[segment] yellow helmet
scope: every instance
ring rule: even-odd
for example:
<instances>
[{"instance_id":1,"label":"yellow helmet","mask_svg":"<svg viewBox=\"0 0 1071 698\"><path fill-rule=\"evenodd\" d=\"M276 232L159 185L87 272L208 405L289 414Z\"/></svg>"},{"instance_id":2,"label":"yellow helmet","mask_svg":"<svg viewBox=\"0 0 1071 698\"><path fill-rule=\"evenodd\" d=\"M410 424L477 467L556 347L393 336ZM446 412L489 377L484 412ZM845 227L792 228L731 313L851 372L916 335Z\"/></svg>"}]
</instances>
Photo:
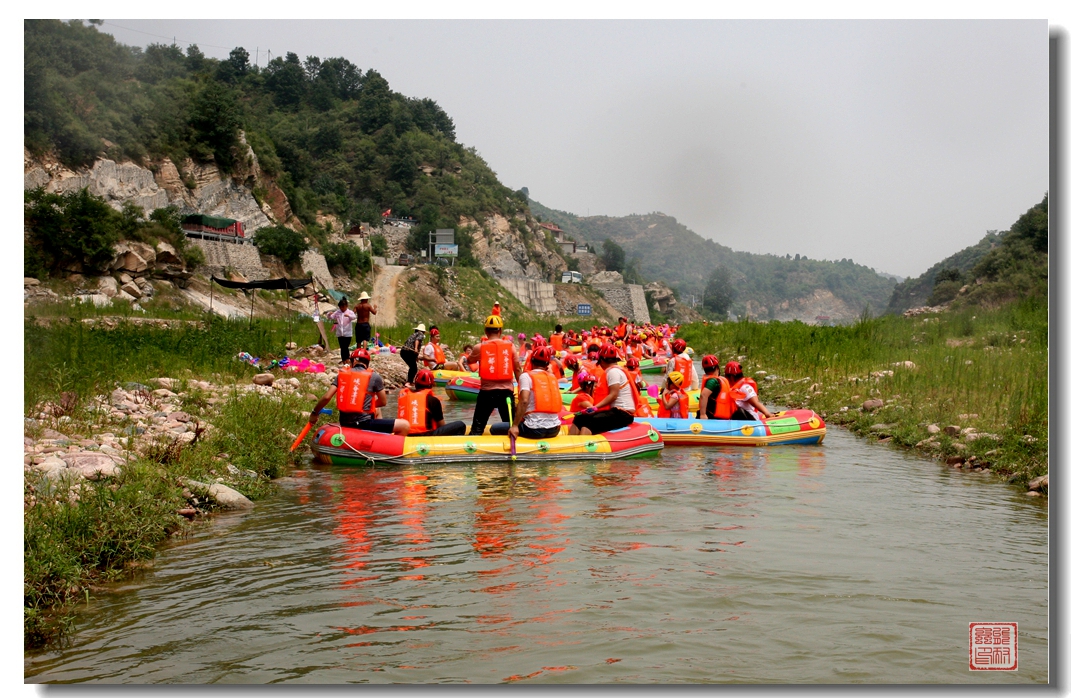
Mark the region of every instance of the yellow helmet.
<instances>
[{"instance_id":1,"label":"yellow helmet","mask_svg":"<svg viewBox=\"0 0 1071 698\"><path fill-rule=\"evenodd\" d=\"M677 371L673 371L668 374L668 378L671 383L677 386L681 386L684 381L684 376L681 372Z\"/></svg>"},{"instance_id":2,"label":"yellow helmet","mask_svg":"<svg viewBox=\"0 0 1071 698\"><path fill-rule=\"evenodd\" d=\"M495 315L490 315L486 318L484 328L487 329L497 329L501 330L504 326L501 316Z\"/></svg>"}]
</instances>

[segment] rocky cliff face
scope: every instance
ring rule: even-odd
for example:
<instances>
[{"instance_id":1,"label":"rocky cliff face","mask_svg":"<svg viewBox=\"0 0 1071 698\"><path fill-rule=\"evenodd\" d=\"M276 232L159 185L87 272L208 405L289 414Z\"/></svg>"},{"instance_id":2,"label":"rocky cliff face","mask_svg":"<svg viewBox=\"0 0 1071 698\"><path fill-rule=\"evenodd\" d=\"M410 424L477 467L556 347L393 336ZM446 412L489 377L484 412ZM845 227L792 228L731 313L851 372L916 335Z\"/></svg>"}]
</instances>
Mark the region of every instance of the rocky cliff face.
<instances>
[{"instance_id":1,"label":"rocky cliff face","mask_svg":"<svg viewBox=\"0 0 1071 698\"><path fill-rule=\"evenodd\" d=\"M231 218L242 221L248 235L255 234L255 230L279 222L301 229L300 223L293 215L285 195L274 182L263 175L252 149L247 146L246 158L231 176L223 176L214 164L198 164L188 159L179 167L169 159L151 162L147 168L132 162L119 163L106 159L97 160L90 168L72 171L50 157L35 158L24 147L24 189L42 187L51 192L64 193L86 188L119 210L126 201L132 201L147 212L174 204L184 213L200 213ZM253 194L254 187L266 192L263 205L257 202Z\"/></svg>"},{"instance_id":2,"label":"rocky cliff face","mask_svg":"<svg viewBox=\"0 0 1071 698\"><path fill-rule=\"evenodd\" d=\"M494 214L479 222L463 215L459 221L461 228L468 228L473 237L472 252L484 270L496 278L521 277L535 280L554 281L567 266L565 260L549 246L542 230L533 219L528 218L524 220L508 219L499 214Z\"/></svg>"}]
</instances>

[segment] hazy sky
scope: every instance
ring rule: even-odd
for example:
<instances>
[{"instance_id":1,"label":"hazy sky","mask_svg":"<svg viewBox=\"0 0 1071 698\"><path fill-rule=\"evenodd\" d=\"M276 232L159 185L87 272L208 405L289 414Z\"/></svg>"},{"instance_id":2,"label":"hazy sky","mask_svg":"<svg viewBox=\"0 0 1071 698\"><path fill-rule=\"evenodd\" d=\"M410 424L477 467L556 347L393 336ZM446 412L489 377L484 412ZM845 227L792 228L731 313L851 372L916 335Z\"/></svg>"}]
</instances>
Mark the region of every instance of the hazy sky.
<instances>
[{"instance_id":1,"label":"hazy sky","mask_svg":"<svg viewBox=\"0 0 1071 698\"><path fill-rule=\"evenodd\" d=\"M106 20L102 29L136 46L163 40L131 29L197 43L207 55L221 58L239 44L265 64L267 53L346 57L363 69L378 69L397 92L436 100L454 119L459 142L475 147L508 187L528 187L534 200L581 215L665 212L705 237L740 250L836 259L846 257L888 273L915 276L940 259L979 240L988 229L1005 229L1048 190L1048 29L1045 21L459 21Z\"/></svg>"}]
</instances>

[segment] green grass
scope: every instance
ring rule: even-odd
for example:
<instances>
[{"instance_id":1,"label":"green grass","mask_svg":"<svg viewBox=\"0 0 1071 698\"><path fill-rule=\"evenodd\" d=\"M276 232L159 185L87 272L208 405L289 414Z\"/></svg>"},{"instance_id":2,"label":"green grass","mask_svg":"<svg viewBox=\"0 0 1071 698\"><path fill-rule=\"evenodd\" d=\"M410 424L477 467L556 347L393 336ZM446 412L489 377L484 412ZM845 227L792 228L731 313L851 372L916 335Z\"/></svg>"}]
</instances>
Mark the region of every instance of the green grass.
<instances>
[{"instance_id":1,"label":"green grass","mask_svg":"<svg viewBox=\"0 0 1071 698\"><path fill-rule=\"evenodd\" d=\"M715 353L723 364L742 355L746 374L762 369L779 378L760 382L763 402L815 409L828 420L868 434L874 424L891 425L878 431L899 445L912 447L930 436L925 425L973 427L980 432L1000 435L999 441L984 438L964 443L966 450L957 449L954 438L941 434L933 451L941 456L970 455L1006 479L1021 484L1048 471L1048 326L1045 300L1033 298L992 310L969 308L942 314L911 318L896 316L863 319L848 327L812 327L799 322L761 324L748 322L684 326L679 334L701 353ZM882 399L885 406L872 413L859 409L867 399ZM917 364L914 370L892 365L905 360ZM873 377L877 371L893 371L892 375ZM960 414L977 414L963 420Z\"/></svg>"}]
</instances>

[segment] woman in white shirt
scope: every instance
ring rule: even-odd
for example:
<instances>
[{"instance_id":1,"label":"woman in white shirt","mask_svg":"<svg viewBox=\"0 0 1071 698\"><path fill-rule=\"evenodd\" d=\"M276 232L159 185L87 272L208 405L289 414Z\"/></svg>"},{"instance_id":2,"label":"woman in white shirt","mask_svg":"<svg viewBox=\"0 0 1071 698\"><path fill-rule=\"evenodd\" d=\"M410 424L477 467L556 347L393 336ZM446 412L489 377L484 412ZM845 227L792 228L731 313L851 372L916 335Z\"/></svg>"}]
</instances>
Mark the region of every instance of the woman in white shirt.
<instances>
[{"instance_id":1,"label":"woman in white shirt","mask_svg":"<svg viewBox=\"0 0 1071 698\"><path fill-rule=\"evenodd\" d=\"M356 314L348 308L348 299L344 297L339 301L338 309L327 314L327 317L335 322L334 331L340 347L341 353L341 359L343 363L349 363L350 352L349 348L353 335L353 323L356 319Z\"/></svg>"}]
</instances>

